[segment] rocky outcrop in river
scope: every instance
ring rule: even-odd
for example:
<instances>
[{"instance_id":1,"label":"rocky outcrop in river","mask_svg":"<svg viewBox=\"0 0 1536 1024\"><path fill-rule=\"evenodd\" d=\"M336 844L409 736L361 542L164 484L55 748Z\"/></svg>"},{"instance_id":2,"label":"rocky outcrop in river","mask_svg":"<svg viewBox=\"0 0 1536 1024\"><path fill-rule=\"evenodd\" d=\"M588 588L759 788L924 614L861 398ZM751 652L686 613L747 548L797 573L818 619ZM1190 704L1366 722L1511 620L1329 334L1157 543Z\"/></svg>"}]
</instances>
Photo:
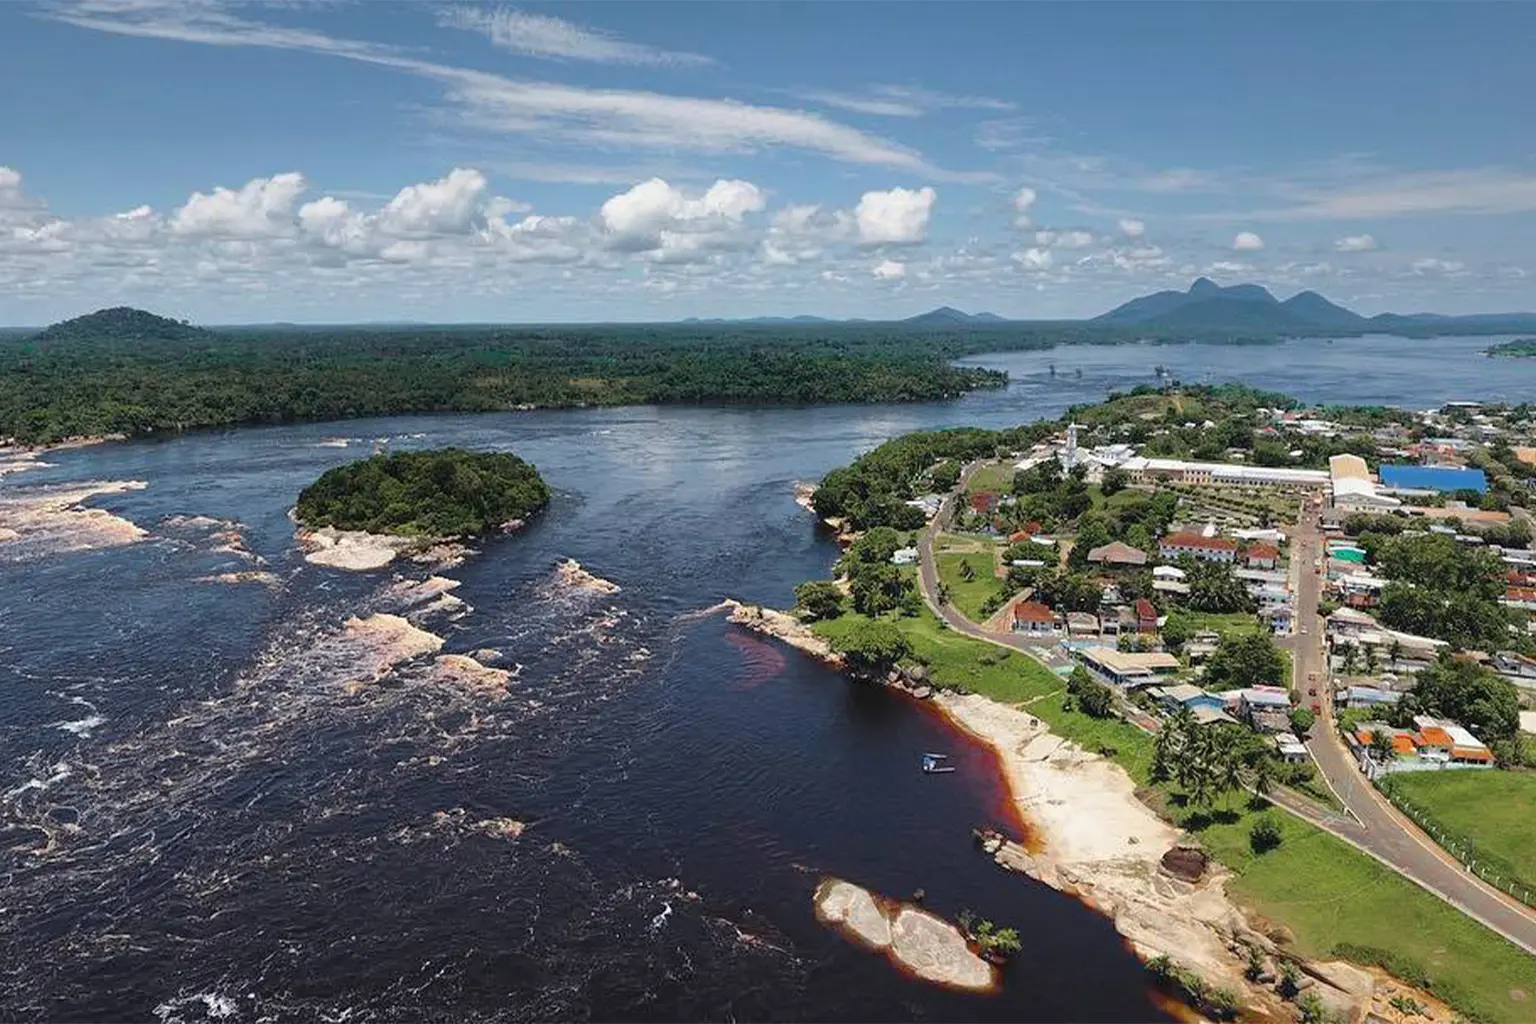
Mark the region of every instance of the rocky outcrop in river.
<instances>
[{"instance_id":1,"label":"rocky outcrop in river","mask_svg":"<svg viewBox=\"0 0 1536 1024\"><path fill-rule=\"evenodd\" d=\"M974 951L958 928L926 910L882 898L852 883L831 877L820 884L813 898L818 919L836 927L847 936L886 955L895 965L924 981L961 990L981 992L991 990L997 983L996 969Z\"/></svg>"}]
</instances>

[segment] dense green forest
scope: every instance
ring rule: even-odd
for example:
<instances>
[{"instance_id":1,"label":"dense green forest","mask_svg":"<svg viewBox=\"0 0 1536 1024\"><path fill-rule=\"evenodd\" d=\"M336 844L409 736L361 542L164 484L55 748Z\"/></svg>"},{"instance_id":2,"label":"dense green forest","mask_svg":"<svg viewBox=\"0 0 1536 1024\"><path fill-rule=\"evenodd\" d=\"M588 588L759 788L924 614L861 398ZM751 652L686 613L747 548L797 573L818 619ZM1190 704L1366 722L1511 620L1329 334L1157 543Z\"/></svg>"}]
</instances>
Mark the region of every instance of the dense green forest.
<instances>
[{"instance_id":1,"label":"dense green forest","mask_svg":"<svg viewBox=\"0 0 1536 1024\"><path fill-rule=\"evenodd\" d=\"M1167 340L1129 329L1074 323L959 325L856 324L677 324L528 327L264 327L204 329L123 307L63 322L38 333L0 335L0 437L41 444L69 437L121 433L132 435L243 424L342 419L387 414L650 403L847 403L939 400L1007 382L1003 372L950 365L958 357L989 352L1044 349L1063 344L1112 344L1135 340Z\"/></svg>"},{"instance_id":2,"label":"dense green forest","mask_svg":"<svg viewBox=\"0 0 1536 1024\"><path fill-rule=\"evenodd\" d=\"M551 492L534 467L511 453L477 453L449 447L441 450L380 455L331 469L301 493L295 509L300 523L312 528L328 526L376 533L431 537L475 535L495 531L514 520L522 520L546 505Z\"/></svg>"}]
</instances>

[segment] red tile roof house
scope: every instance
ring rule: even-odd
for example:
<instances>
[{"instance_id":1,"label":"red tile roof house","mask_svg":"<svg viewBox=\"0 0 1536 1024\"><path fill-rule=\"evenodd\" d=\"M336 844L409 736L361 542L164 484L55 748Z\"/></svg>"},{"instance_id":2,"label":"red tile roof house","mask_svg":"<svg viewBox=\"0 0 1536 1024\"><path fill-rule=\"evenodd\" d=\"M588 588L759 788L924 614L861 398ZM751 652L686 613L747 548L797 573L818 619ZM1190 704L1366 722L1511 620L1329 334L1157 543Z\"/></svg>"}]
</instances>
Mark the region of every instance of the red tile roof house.
<instances>
[{"instance_id":1,"label":"red tile roof house","mask_svg":"<svg viewBox=\"0 0 1536 1024\"><path fill-rule=\"evenodd\" d=\"M1157 611L1150 601L1144 598L1138 598L1132 605L1137 622L1137 631L1144 634L1157 632Z\"/></svg>"},{"instance_id":2,"label":"red tile roof house","mask_svg":"<svg viewBox=\"0 0 1536 1024\"><path fill-rule=\"evenodd\" d=\"M1023 600L1014 603L1012 631L1033 636L1055 636L1060 634L1061 628L1058 618L1053 609L1039 602Z\"/></svg>"},{"instance_id":3,"label":"red tile roof house","mask_svg":"<svg viewBox=\"0 0 1536 1024\"><path fill-rule=\"evenodd\" d=\"M1237 555L1237 544L1233 539L1216 536L1208 537L1198 533L1187 531L1166 536L1159 541L1159 556L1165 560L1173 560L1185 555L1209 562L1233 563Z\"/></svg>"},{"instance_id":4,"label":"red tile roof house","mask_svg":"<svg viewBox=\"0 0 1536 1024\"><path fill-rule=\"evenodd\" d=\"M1248 546L1244 552L1244 558L1248 567L1262 569L1272 569L1276 567L1279 556L1279 549L1271 545L1259 543Z\"/></svg>"}]
</instances>

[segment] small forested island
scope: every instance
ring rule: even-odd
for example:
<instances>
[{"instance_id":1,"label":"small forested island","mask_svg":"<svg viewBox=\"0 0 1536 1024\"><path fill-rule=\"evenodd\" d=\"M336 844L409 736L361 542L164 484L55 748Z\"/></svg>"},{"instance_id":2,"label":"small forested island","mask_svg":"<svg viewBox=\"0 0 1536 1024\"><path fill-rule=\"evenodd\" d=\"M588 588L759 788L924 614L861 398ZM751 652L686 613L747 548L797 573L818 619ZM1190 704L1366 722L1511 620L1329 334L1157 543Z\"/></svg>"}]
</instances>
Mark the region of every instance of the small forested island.
<instances>
[{"instance_id":1,"label":"small forested island","mask_svg":"<svg viewBox=\"0 0 1536 1024\"><path fill-rule=\"evenodd\" d=\"M311 530L326 527L377 534L430 538L470 536L498 531L526 519L549 503L550 490L533 466L510 452L472 452L456 448L378 455L329 470L300 494L295 512L300 523Z\"/></svg>"},{"instance_id":2,"label":"small forested island","mask_svg":"<svg viewBox=\"0 0 1536 1024\"><path fill-rule=\"evenodd\" d=\"M1512 340L1491 346L1486 351L1489 356L1500 357L1536 358L1536 336Z\"/></svg>"}]
</instances>

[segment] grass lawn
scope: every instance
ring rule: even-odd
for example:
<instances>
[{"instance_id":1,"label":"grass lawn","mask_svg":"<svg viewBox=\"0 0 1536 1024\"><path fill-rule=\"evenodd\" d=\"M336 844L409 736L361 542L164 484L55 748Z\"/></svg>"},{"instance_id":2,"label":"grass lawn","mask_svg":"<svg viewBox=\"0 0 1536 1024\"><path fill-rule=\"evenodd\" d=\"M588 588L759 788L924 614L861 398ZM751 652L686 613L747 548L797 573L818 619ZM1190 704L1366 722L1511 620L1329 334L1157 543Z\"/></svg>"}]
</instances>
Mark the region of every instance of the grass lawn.
<instances>
[{"instance_id":1,"label":"grass lawn","mask_svg":"<svg viewBox=\"0 0 1536 1024\"><path fill-rule=\"evenodd\" d=\"M1181 608L1176 613L1181 621L1189 623L1192 628L1198 631L1209 630L1224 636L1232 635L1239 636L1258 632L1265 627L1257 616L1246 612L1219 613L1190 611Z\"/></svg>"},{"instance_id":2,"label":"grass lawn","mask_svg":"<svg viewBox=\"0 0 1536 1024\"><path fill-rule=\"evenodd\" d=\"M1012 463L989 463L978 468L968 482L968 492L976 492L1011 493L1015 471Z\"/></svg>"},{"instance_id":3,"label":"grass lawn","mask_svg":"<svg viewBox=\"0 0 1536 1024\"><path fill-rule=\"evenodd\" d=\"M1297 949L1308 956L1338 956L1360 962L1376 962L1409 981L1423 984L1468 1016L1493 1021L1530 1020L1530 1005L1518 996L1536 993L1536 960L1343 841L1274 809L1270 811L1284 832L1281 847L1259 857L1251 853L1247 841L1250 813L1240 823L1213 825L1200 834L1207 847L1238 874L1228 888L1245 906L1292 929Z\"/></svg>"},{"instance_id":4,"label":"grass lawn","mask_svg":"<svg viewBox=\"0 0 1536 1024\"><path fill-rule=\"evenodd\" d=\"M1390 786L1443 831L1456 837L1456 847L1471 847L1474 857L1492 870L1536 892L1536 795L1536 773L1495 771L1448 771L1419 773L1401 773L1392 777Z\"/></svg>"},{"instance_id":5,"label":"grass lawn","mask_svg":"<svg viewBox=\"0 0 1536 1024\"><path fill-rule=\"evenodd\" d=\"M1512 992L1536 996L1536 960L1342 841L1278 809L1255 810L1235 795L1207 811L1186 807L1175 787L1163 785L1146 790L1150 799L1162 801L1162 813L1198 837L1208 850L1236 873L1228 889L1244 906L1292 930L1297 950L1308 956L1380 963L1412 982L1430 981L1432 990L1472 1018L1512 1022L1530 1019L1530 1004L1511 997ZM1110 753L1141 786L1149 786L1152 738L1119 718L1100 720L1063 708L1064 682L1031 658L950 631L925 607L919 616L894 620L939 686L961 686L1004 703L1025 706L1059 734L1089 749ZM1260 814L1272 816L1282 829L1281 847L1261 856L1252 853L1247 834ZM836 638L860 620L851 614L813 627L822 635ZM1506 797L1504 805L1512 816L1531 801Z\"/></svg>"},{"instance_id":6,"label":"grass lawn","mask_svg":"<svg viewBox=\"0 0 1536 1024\"><path fill-rule=\"evenodd\" d=\"M984 602L1003 588L1003 582L994 575L995 560L991 550L972 554L936 553L935 559L940 582L949 588L951 604L968 618L979 623L987 617L981 610ZM974 576L968 582L961 574L963 565L969 563Z\"/></svg>"}]
</instances>

